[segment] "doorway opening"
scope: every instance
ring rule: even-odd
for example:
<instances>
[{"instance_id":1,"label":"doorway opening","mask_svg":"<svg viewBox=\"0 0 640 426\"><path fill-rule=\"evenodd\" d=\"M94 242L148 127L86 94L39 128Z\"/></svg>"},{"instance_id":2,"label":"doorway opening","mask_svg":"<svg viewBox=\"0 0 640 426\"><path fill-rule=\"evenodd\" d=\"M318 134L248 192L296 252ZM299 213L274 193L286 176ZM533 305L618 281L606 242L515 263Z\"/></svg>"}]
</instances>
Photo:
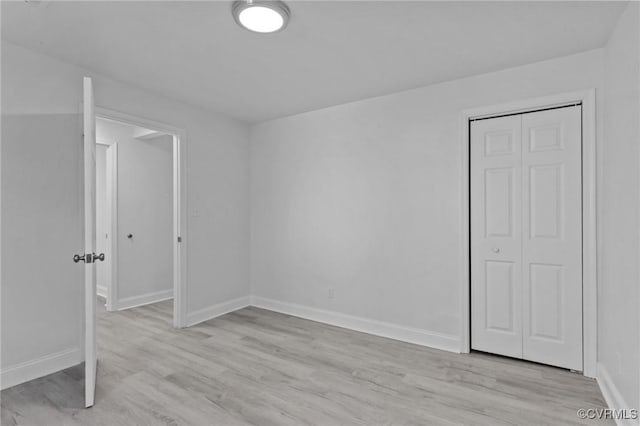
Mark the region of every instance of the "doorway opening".
<instances>
[{"instance_id":1,"label":"doorway opening","mask_svg":"<svg viewBox=\"0 0 640 426\"><path fill-rule=\"evenodd\" d=\"M182 161L185 137L180 129L111 111L97 108L96 115L96 245L98 253L105 253L105 262L96 265L97 312L125 310L139 306L158 303L159 308L173 311L173 327L181 327L184 309L184 262L186 255L183 242L185 204L182 195L184 184Z\"/></svg>"}]
</instances>

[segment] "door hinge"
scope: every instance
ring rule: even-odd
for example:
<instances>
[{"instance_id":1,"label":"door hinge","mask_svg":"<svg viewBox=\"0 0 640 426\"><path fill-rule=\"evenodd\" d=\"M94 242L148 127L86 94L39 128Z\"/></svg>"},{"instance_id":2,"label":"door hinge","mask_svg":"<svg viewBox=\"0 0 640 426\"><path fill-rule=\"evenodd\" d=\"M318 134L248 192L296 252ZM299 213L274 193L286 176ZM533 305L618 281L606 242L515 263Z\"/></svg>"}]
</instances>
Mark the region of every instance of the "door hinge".
<instances>
[{"instance_id":1,"label":"door hinge","mask_svg":"<svg viewBox=\"0 0 640 426\"><path fill-rule=\"evenodd\" d=\"M180 242L178 243L182 242L182 240L181 236L178 236L177 238L177 242Z\"/></svg>"}]
</instances>

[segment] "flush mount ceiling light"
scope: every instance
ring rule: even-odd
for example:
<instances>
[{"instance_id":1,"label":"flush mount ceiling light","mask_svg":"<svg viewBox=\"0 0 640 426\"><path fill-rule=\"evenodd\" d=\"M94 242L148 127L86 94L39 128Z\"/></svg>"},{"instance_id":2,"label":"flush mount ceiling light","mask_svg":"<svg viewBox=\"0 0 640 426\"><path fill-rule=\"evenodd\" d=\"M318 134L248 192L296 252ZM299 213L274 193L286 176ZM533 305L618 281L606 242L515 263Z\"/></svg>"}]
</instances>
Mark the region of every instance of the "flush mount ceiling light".
<instances>
[{"instance_id":1,"label":"flush mount ceiling light","mask_svg":"<svg viewBox=\"0 0 640 426\"><path fill-rule=\"evenodd\" d=\"M253 32L262 33L271 33L279 31L285 28L288 22L290 14L289 8L283 2L275 0L238 0L233 3L232 10L235 21L244 28Z\"/></svg>"}]
</instances>

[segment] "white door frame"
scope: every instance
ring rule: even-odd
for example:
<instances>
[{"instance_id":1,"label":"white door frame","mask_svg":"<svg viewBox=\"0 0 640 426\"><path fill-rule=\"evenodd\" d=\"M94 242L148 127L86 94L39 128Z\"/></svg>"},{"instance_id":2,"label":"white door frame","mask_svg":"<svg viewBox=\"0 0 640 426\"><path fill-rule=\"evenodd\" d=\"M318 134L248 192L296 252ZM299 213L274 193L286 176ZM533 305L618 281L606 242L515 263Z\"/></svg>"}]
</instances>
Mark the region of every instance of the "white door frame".
<instances>
[{"instance_id":1,"label":"white door frame","mask_svg":"<svg viewBox=\"0 0 640 426\"><path fill-rule=\"evenodd\" d=\"M173 295L173 327L181 328L186 326L187 274L187 249L185 238L187 227L187 197L186 132L181 128L128 114L96 106L96 117L102 118L122 123L146 128L152 130L173 135ZM117 179L113 179L111 190L111 226L109 246L110 255L109 270L111 277L117 277L118 266L116 253L118 249L117 244L117 187ZM113 279L108 279L107 310L113 310L117 307L113 304L117 299L117 286L113 284ZM113 155L117 156L117 144L114 148ZM117 159L111 167L117 167Z\"/></svg>"},{"instance_id":2,"label":"white door frame","mask_svg":"<svg viewBox=\"0 0 640 426\"><path fill-rule=\"evenodd\" d=\"M108 234L109 236L106 248L107 274L107 287L106 308L109 312L117 310L118 290L118 285L117 281L118 273L117 253L119 252L118 243L118 183L117 174L118 166L117 162L118 152L118 145L116 140L110 147L106 157L106 174L107 218Z\"/></svg>"},{"instance_id":3,"label":"white door frame","mask_svg":"<svg viewBox=\"0 0 640 426\"><path fill-rule=\"evenodd\" d=\"M110 273L111 275L109 264L110 266L110 260L111 238L110 238L105 247L105 259L104 263L106 268L107 268L106 272L107 276L106 279L106 283L111 281ZM107 199L109 199L109 192L110 188L109 181L110 174L109 167L109 158L106 161L106 183ZM102 139L96 139L96 145L106 146L105 147L109 148L112 144L114 149L116 148L115 143L111 141L109 141ZM103 296L107 300L107 304L104 305L108 308L108 286L104 289L105 293L101 295L99 291L97 293L98 296ZM111 223L109 219L110 217L110 212L107 212L106 218L107 220L107 224ZM108 231L108 234L111 235L111 227ZM111 204L107 203L106 207L109 207ZM97 235L97 238L103 238L101 237ZM98 284L98 280L96 280L96 284ZM97 248L97 241L96 243L96 250ZM96 228L97 226L97 220L96 222ZM97 290L99 290L98 285ZM96 157L97 160L97 154Z\"/></svg>"},{"instance_id":4,"label":"white door frame","mask_svg":"<svg viewBox=\"0 0 640 426\"><path fill-rule=\"evenodd\" d=\"M583 311L583 374L588 377L595 377L597 356L597 299L596 194L596 133L595 88L583 91L573 92L463 110L461 114L462 185L461 216L461 264L462 278L460 286L460 310L461 314L460 335L460 353L470 353L470 287L471 283L470 262L470 218L469 214L470 202L469 172L470 160L469 146L470 140L470 119L485 118L501 115L520 113L547 108L563 106L578 103L582 103L582 205Z\"/></svg>"}]
</instances>

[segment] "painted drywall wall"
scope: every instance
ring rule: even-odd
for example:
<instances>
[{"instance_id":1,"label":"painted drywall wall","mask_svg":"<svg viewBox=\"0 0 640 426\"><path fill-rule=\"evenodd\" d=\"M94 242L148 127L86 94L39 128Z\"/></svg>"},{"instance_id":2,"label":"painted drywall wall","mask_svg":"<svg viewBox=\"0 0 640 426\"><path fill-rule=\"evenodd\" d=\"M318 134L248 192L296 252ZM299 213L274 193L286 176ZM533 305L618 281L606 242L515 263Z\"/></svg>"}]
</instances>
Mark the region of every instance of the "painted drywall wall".
<instances>
[{"instance_id":1,"label":"painted drywall wall","mask_svg":"<svg viewBox=\"0 0 640 426\"><path fill-rule=\"evenodd\" d=\"M254 125L251 129L251 292L258 297L385 322L459 340L461 268L461 111L469 108L591 88L602 89L602 50L598 49L571 56L329 108Z\"/></svg>"},{"instance_id":2,"label":"painted drywall wall","mask_svg":"<svg viewBox=\"0 0 640 426\"><path fill-rule=\"evenodd\" d=\"M189 210L188 227L184 240L188 250L187 278L188 282L188 314L249 294L248 263L249 213L248 130L244 124L215 113L166 99L115 81L95 73L3 41L2 46L2 115L20 115L77 113L82 96L82 76L93 76L97 106L127 113L184 128L187 136L187 201ZM2 233L3 265L15 265L2 271L2 312L3 342L2 373L18 363L36 360L60 350L62 346L82 347L81 327L83 314L81 270L69 260L78 248L60 244L51 230L32 226L21 219L37 192L23 189L23 182L7 178L5 164L13 164L19 167L25 156L43 154L33 160L51 163L52 168L35 168L28 174L15 173L34 181L45 179L47 173L53 173L61 179L71 171L55 168L47 147L52 147L50 139L44 137L16 145L14 151L6 150L4 138L2 149L2 230L19 229L21 234L12 234L7 231ZM53 249L61 256L57 261L64 265L56 275L42 268L40 275L33 275L34 265L31 260L34 249ZM34 327L30 328L24 325L22 312L28 312L15 301L30 300L34 294L55 294L62 289L75 289L54 304L50 296L42 299L37 309L32 309ZM79 125L76 133L61 143L61 148L79 155L81 130ZM59 222L59 228L63 231L65 226L73 227L74 232L81 232L80 203L66 217L74 218L74 222ZM50 199L51 204L31 213L38 221L50 216L50 210L67 201L60 199ZM81 174L69 178L69 184L81 191ZM4 201L5 191L24 200ZM15 341L7 336L15 332ZM19 241L33 241L27 246Z\"/></svg>"},{"instance_id":3,"label":"painted drywall wall","mask_svg":"<svg viewBox=\"0 0 640 426\"><path fill-rule=\"evenodd\" d=\"M173 182L173 139L170 135L144 140L136 140L131 137L117 141L118 149L118 236L118 287L118 307L129 306L150 300L157 300L173 296L173 202L172 198Z\"/></svg>"},{"instance_id":4,"label":"painted drywall wall","mask_svg":"<svg viewBox=\"0 0 640 426\"><path fill-rule=\"evenodd\" d=\"M640 295L639 291L640 273L639 265L640 253L640 88L640 5L632 1L622 15L604 51L605 89L604 116L604 139L599 153L601 161L601 190L599 194L599 212L601 227L599 237L600 246L599 267L599 329L598 342L599 380L611 379L608 385L615 389L609 402L615 408L640 408L640 319L639 315Z\"/></svg>"},{"instance_id":5,"label":"painted drywall wall","mask_svg":"<svg viewBox=\"0 0 640 426\"><path fill-rule=\"evenodd\" d=\"M83 330L81 319L83 302L83 268L73 263L72 256L82 250L83 242L81 206L82 202L82 189L80 185L82 156L78 146L81 120L77 113L59 114L2 115L2 210L1 215L2 237L2 309L1 313L2 359L2 388L39 376L38 365L56 366L80 362L82 355L79 338ZM29 361L37 361L30 369Z\"/></svg>"},{"instance_id":6,"label":"painted drywall wall","mask_svg":"<svg viewBox=\"0 0 640 426\"><path fill-rule=\"evenodd\" d=\"M173 296L173 136L159 136L154 138L118 143L118 217L119 236L119 296L122 301L130 300L139 301L144 295L151 300ZM130 233L133 237L127 238Z\"/></svg>"},{"instance_id":7,"label":"painted drywall wall","mask_svg":"<svg viewBox=\"0 0 640 426\"><path fill-rule=\"evenodd\" d=\"M103 144L97 144L96 147L96 253L106 253L108 232L107 215L106 168L106 154L108 146ZM96 263L96 277L97 293L99 296L106 297L107 291L107 268L108 264L106 260L105 261Z\"/></svg>"}]
</instances>

